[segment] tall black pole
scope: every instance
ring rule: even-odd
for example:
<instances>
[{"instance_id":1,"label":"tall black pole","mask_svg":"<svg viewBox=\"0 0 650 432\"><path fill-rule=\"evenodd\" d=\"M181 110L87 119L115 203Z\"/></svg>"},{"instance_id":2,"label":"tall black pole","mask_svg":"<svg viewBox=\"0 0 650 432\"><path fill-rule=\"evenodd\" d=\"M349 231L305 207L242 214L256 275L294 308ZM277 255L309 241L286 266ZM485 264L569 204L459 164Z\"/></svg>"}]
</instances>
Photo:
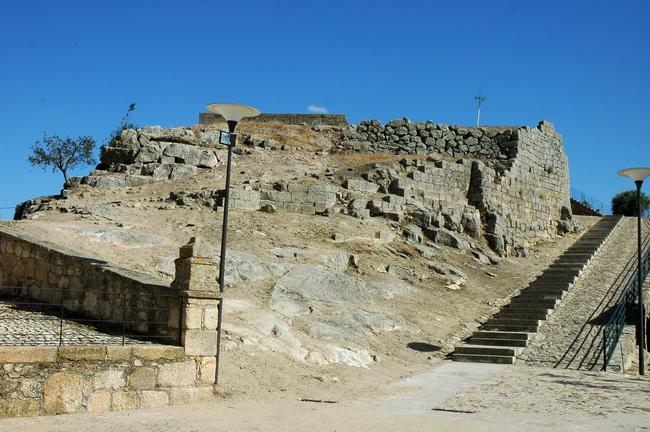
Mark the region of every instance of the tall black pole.
<instances>
[{"instance_id":1,"label":"tall black pole","mask_svg":"<svg viewBox=\"0 0 650 432\"><path fill-rule=\"evenodd\" d=\"M643 297L642 263L641 246L641 206L640 193L643 180L636 180L635 182L637 190L637 233L638 271L637 275L638 289L639 318L638 322L640 339L639 340L639 371L640 375L645 375L645 315Z\"/></svg>"},{"instance_id":2,"label":"tall black pole","mask_svg":"<svg viewBox=\"0 0 650 432\"><path fill-rule=\"evenodd\" d=\"M233 148L236 143L236 138L235 129L238 123L234 121L227 121L230 134L230 143L228 146L228 152L226 172L226 178L224 199L223 206L223 217L221 241L220 256L220 263L218 280L221 297L218 306L217 341L216 361L215 370L215 379L214 384L217 385L218 383L220 360L222 324L223 304L224 299L223 295L225 283L226 247L227 241L227 230L228 222L229 200L232 156Z\"/></svg>"}]
</instances>

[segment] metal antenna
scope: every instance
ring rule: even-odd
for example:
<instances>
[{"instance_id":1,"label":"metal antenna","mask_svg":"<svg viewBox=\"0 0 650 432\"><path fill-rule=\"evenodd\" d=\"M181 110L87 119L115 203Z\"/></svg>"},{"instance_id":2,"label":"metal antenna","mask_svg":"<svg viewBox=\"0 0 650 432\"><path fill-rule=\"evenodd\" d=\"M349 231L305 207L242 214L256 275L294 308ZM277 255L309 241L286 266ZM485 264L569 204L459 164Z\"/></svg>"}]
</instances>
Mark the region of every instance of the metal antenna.
<instances>
[{"instance_id":1,"label":"metal antenna","mask_svg":"<svg viewBox=\"0 0 650 432\"><path fill-rule=\"evenodd\" d=\"M481 107L482 103L486 100L486 97L481 95L481 91L479 89L479 95L474 98L477 102L478 107L477 112L477 119L476 126L478 127L480 124L480 119Z\"/></svg>"}]
</instances>

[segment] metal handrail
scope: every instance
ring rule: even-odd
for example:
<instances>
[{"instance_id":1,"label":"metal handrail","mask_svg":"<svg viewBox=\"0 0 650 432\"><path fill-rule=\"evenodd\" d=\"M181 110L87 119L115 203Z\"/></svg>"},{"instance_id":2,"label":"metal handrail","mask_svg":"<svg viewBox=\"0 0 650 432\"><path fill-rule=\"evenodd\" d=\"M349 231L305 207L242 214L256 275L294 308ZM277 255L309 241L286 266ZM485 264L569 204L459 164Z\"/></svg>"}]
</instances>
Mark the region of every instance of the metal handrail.
<instances>
[{"instance_id":1,"label":"metal handrail","mask_svg":"<svg viewBox=\"0 0 650 432\"><path fill-rule=\"evenodd\" d=\"M603 326L603 345L602 349L603 355L603 370L606 371L610 361L614 354L626 323L628 304L633 304L637 296L639 287L637 274L638 270L638 264L636 264L630 274L628 283L621 293L609 319ZM641 276L642 284L650 271L650 240L646 239L642 254L641 267ZM650 223L646 220L646 226L650 227Z\"/></svg>"},{"instance_id":2,"label":"metal handrail","mask_svg":"<svg viewBox=\"0 0 650 432\"><path fill-rule=\"evenodd\" d=\"M611 212L605 209L610 207L606 206L603 202L588 194L572 186L570 188L570 197L576 201L589 207L593 210L601 213L602 215L611 214Z\"/></svg>"}]
</instances>

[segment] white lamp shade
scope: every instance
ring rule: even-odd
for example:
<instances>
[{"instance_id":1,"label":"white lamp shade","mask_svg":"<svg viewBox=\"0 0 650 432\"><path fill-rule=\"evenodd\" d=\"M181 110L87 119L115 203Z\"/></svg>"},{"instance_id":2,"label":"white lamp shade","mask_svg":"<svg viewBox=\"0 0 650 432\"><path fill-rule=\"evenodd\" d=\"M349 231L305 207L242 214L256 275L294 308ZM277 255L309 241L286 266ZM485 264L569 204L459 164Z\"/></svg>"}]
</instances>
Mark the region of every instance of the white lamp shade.
<instances>
[{"instance_id":1,"label":"white lamp shade","mask_svg":"<svg viewBox=\"0 0 650 432\"><path fill-rule=\"evenodd\" d=\"M251 117L255 117L260 114L260 110L251 106L238 104L222 103L207 104L207 109L212 112L223 116L226 121L230 121L239 122L242 118Z\"/></svg>"},{"instance_id":2,"label":"white lamp shade","mask_svg":"<svg viewBox=\"0 0 650 432\"><path fill-rule=\"evenodd\" d=\"M646 177L650 176L650 168L629 168L618 171L618 175L628 177L636 181L643 181Z\"/></svg>"}]
</instances>

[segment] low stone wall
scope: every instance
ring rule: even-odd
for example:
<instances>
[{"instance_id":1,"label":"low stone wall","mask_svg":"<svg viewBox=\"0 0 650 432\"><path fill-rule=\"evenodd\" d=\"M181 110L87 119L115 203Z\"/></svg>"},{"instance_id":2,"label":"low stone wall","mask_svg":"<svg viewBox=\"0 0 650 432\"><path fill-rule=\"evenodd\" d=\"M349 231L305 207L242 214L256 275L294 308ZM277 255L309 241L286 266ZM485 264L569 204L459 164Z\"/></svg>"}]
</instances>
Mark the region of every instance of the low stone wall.
<instances>
[{"instance_id":1,"label":"low stone wall","mask_svg":"<svg viewBox=\"0 0 650 432\"><path fill-rule=\"evenodd\" d=\"M341 148L358 151L373 152L389 152L397 154L423 154L430 153L445 154L456 157L470 157L506 160L514 156L513 151L514 143L517 138L517 127L471 127L437 124L430 122L411 122L405 118L391 121L385 125L376 120L363 121L357 126L352 126L343 130L343 140Z\"/></svg>"},{"instance_id":2,"label":"low stone wall","mask_svg":"<svg viewBox=\"0 0 650 432\"><path fill-rule=\"evenodd\" d=\"M13 287L13 294L63 306L67 310L103 320L121 323L126 321L127 327L157 341L169 341L182 346L81 346L37 347L15 346L0 347L0 416L55 414L88 411L96 412L160 406L206 399L212 395L216 363L216 333L221 295L216 289L217 265L208 246L195 238L180 248L174 280L170 286L158 283L145 275L118 268L92 258L79 256L73 252L44 243L5 227L0 227L0 285Z\"/></svg>"},{"instance_id":3,"label":"low stone wall","mask_svg":"<svg viewBox=\"0 0 650 432\"><path fill-rule=\"evenodd\" d=\"M13 294L53 304L62 304L65 310L103 320L119 322L126 321L129 331L154 336L157 342L179 343L180 334L179 325L180 321L181 299L168 285L147 275L114 266L90 257L80 256L77 252L43 242L14 230L0 226L0 285L14 288Z\"/></svg>"},{"instance_id":4,"label":"low stone wall","mask_svg":"<svg viewBox=\"0 0 650 432\"><path fill-rule=\"evenodd\" d=\"M188 356L182 347L152 346L76 346L48 347L0 347L0 417L31 416L86 412L96 413L144 408L150 408L209 400L213 398L215 363L214 357Z\"/></svg>"},{"instance_id":5,"label":"low stone wall","mask_svg":"<svg viewBox=\"0 0 650 432\"><path fill-rule=\"evenodd\" d=\"M289 114L265 113L251 119L243 119L243 122L276 122L295 125L306 124L312 126L320 125L338 127L346 127L348 123L345 115L341 114ZM206 125L225 124L223 117L214 113L199 113L199 124Z\"/></svg>"}]
</instances>

